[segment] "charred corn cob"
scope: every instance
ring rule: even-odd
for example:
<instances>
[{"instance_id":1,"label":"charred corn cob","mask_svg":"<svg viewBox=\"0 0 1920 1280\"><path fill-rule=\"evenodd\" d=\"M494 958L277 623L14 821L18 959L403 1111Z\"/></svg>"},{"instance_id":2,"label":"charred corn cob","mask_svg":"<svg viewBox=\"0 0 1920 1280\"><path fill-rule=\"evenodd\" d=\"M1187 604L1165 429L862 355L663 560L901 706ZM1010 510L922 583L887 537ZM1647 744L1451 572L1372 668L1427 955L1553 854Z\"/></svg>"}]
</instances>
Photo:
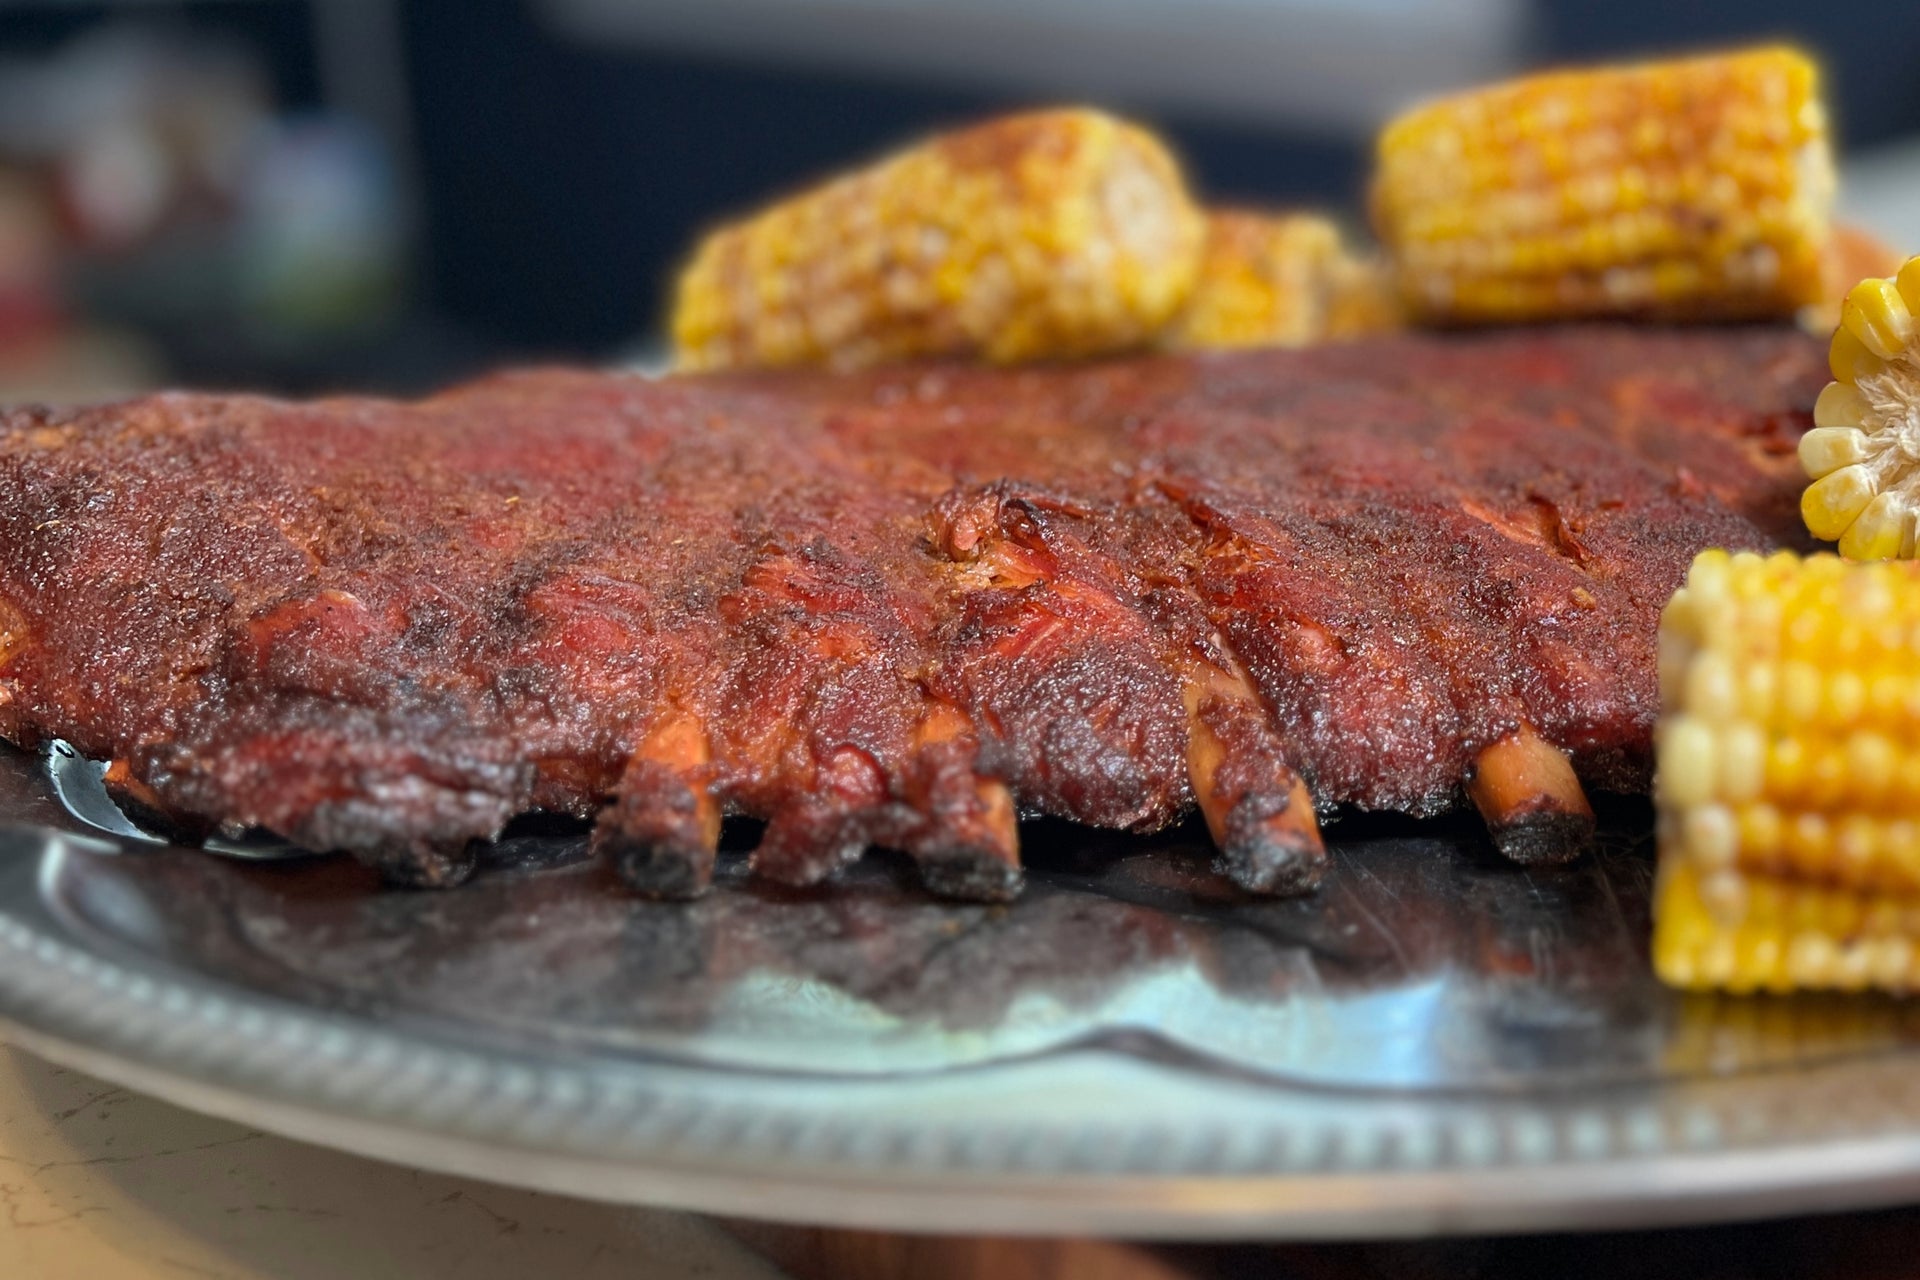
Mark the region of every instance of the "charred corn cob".
<instances>
[{"instance_id":1,"label":"charred corn cob","mask_svg":"<svg viewBox=\"0 0 1920 1280\"><path fill-rule=\"evenodd\" d=\"M1685 586L1668 604L1659 627L1659 663L1663 716L1658 728L1656 793L1659 866L1655 900L1654 965L1663 980L1678 987L1746 992L1821 988L1906 990L1920 983L1920 608L1920 564L1850 565L1833 556L1706 552L1696 558Z\"/></svg>"},{"instance_id":2,"label":"charred corn cob","mask_svg":"<svg viewBox=\"0 0 1920 1280\"><path fill-rule=\"evenodd\" d=\"M702 242L679 282L672 327L679 367L692 370L761 366L823 365L844 368L934 356L980 356L997 363L1080 356L1146 344L1185 301L1198 269L1204 224L1169 151L1150 133L1092 110L1059 110L1008 117L942 136L719 230Z\"/></svg>"},{"instance_id":3,"label":"charred corn cob","mask_svg":"<svg viewBox=\"0 0 1920 1280\"><path fill-rule=\"evenodd\" d=\"M1920 311L1920 259L1909 259L1892 278L1868 278L1849 290L1829 350L1829 364L1835 380L1821 392L1814 409L1815 427L1800 439L1800 458L1812 482L1802 494L1802 514L1816 537L1838 540L1840 553L1855 559L1914 558L1920 547L1920 352L1916 351L1915 311Z\"/></svg>"},{"instance_id":4,"label":"charred corn cob","mask_svg":"<svg viewBox=\"0 0 1920 1280\"><path fill-rule=\"evenodd\" d=\"M1821 300L1834 174L1815 65L1793 49L1768 49L1631 66L1554 72L1442 99L1393 120L1380 135L1371 204L1377 232L1394 257L1403 298L1422 318L1449 323L1510 322L1602 316L1702 319L1785 316Z\"/></svg>"},{"instance_id":5,"label":"charred corn cob","mask_svg":"<svg viewBox=\"0 0 1920 1280\"><path fill-rule=\"evenodd\" d=\"M1398 305L1378 263L1351 254L1334 222L1311 213L1267 214L1236 210L1216 210L1208 212L1205 248L1190 298L1163 336L1164 345L1178 349L1306 345L1317 341L1388 331L1398 326Z\"/></svg>"}]
</instances>

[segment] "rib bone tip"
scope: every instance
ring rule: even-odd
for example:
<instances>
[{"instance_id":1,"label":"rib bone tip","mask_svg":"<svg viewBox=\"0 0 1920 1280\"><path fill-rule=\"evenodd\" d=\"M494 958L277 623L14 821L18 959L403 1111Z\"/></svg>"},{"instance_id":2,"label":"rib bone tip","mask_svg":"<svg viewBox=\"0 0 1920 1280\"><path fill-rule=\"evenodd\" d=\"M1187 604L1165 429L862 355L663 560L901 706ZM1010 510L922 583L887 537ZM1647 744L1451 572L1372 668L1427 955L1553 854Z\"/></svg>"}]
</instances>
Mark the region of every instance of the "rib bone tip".
<instances>
[{"instance_id":1,"label":"rib bone tip","mask_svg":"<svg viewBox=\"0 0 1920 1280\"><path fill-rule=\"evenodd\" d=\"M1503 827L1489 827L1490 836L1497 851L1514 862L1531 865L1571 861L1591 846L1596 826L1592 815L1555 812L1543 812L1524 816Z\"/></svg>"},{"instance_id":2,"label":"rib bone tip","mask_svg":"<svg viewBox=\"0 0 1920 1280\"><path fill-rule=\"evenodd\" d=\"M1274 896L1298 896L1316 891L1324 876L1327 862L1324 847L1316 841L1312 843L1263 840L1221 846L1216 865L1239 887L1253 893Z\"/></svg>"},{"instance_id":3,"label":"rib bone tip","mask_svg":"<svg viewBox=\"0 0 1920 1280\"><path fill-rule=\"evenodd\" d=\"M1486 822L1496 850L1520 863L1551 863L1571 860L1590 846L1595 830L1595 816L1566 755L1531 728L1524 725L1484 749L1476 759L1466 790Z\"/></svg>"},{"instance_id":4,"label":"rib bone tip","mask_svg":"<svg viewBox=\"0 0 1920 1280\"><path fill-rule=\"evenodd\" d=\"M1003 781L988 777L974 779L975 807L966 818L934 830L914 845L912 852L927 890L939 896L980 901L1008 901L1018 896L1025 882L1020 860L1017 809L1011 791Z\"/></svg>"},{"instance_id":5,"label":"rib bone tip","mask_svg":"<svg viewBox=\"0 0 1920 1280\"><path fill-rule=\"evenodd\" d=\"M689 900L703 895L710 887L713 869L712 850L668 843L595 838L596 852L610 861L622 881L641 896L666 900Z\"/></svg>"}]
</instances>

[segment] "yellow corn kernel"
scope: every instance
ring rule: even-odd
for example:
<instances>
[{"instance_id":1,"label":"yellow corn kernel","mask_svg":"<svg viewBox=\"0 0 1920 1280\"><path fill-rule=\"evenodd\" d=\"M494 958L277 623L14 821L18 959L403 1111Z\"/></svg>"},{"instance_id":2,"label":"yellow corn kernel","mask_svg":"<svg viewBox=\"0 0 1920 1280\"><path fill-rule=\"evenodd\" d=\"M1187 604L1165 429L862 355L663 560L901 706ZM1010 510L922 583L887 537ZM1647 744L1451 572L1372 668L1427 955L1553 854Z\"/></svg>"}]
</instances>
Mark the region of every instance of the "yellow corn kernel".
<instances>
[{"instance_id":1,"label":"yellow corn kernel","mask_svg":"<svg viewBox=\"0 0 1920 1280\"><path fill-rule=\"evenodd\" d=\"M716 231L701 243L679 281L672 322L677 366L686 370L807 365L847 368L936 356L979 357L1001 363L1085 356L1148 344L1187 299L1199 266L1204 224L1170 152L1149 132L1092 110L1058 110L1007 117L934 139Z\"/></svg>"},{"instance_id":2,"label":"yellow corn kernel","mask_svg":"<svg viewBox=\"0 0 1920 1280\"><path fill-rule=\"evenodd\" d=\"M1809 475L1821 476L1865 460L1867 455L1861 433L1851 427L1817 427L1801 436L1798 450L1803 466ZM1836 389L1842 384L1829 384Z\"/></svg>"},{"instance_id":3,"label":"yellow corn kernel","mask_svg":"<svg viewBox=\"0 0 1920 1280\"><path fill-rule=\"evenodd\" d=\"M1209 211L1204 254L1193 292L1162 338L1164 345L1176 349L1303 345L1399 328L1398 306L1380 263L1356 256L1346 247L1336 225L1324 217L1305 213L1272 215L1236 210Z\"/></svg>"},{"instance_id":4,"label":"yellow corn kernel","mask_svg":"<svg viewBox=\"0 0 1920 1280\"><path fill-rule=\"evenodd\" d=\"M1866 274L1888 274L1894 277L1897 289L1910 310L1920 309L1920 260L1911 259L1890 269L1884 269L1878 272L1864 273L1857 278L1864 278Z\"/></svg>"},{"instance_id":5,"label":"yellow corn kernel","mask_svg":"<svg viewBox=\"0 0 1920 1280\"><path fill-rule=\"evenodd\" d=\"M1887 493L1876 496L1865 506L1838 537L1838 548L1842 555L1854 560L1875 560L1895 558L1900 555L1905 542L1908 523L1908 508L1900 495Z\"/></svg>"},{"instance_id":6,"label":"yellow corn kernel","mask_svg":"<svg viewBox=\"0 0 1920 1280\"><path fill-rule=\"evenodd\" d=\"M1833 556L1755 556L1703 551L1662 616L1663 712L1656 732L1659 881L1655 902L1654 966L1664 980L1676 986L1743 993L1811 988L1907 990L1920 984L1920 701L1905 695L1920 664L1920 563L1846 563Z\"/></svg>"},{"instance_id":7,"label":"yellow corn kernel","mask_svg":"<svg viewBox=\"0 0 1920 1280\"><path fill-rule=\"evenodd\" d=\"M1852 330L1843 326L1834 331L1829 350L1829 368L1835 379L1843 384L1859 386L1863 378L1876 377L1885 373L1887 366L1885 361L1869 349Z\"/></svg>"},{"instance_id":8,"label":"yellow corn kernel","mask_svg":"<svg viewBox=\"0 0 1920 1280\"><path fill-rule=\"evenodd\" d=\"M1393 257L1403 298L1418 318L1447 323L1495 323L1598 316L1640 316L1689 319L1788 316L1830 298L1837 260L1830 247L1834 172L1816 66L1799 51L1777 47L1630 66L1552 72L1457 95L1415 109L1389 124L1380 136L1371 205L1376 230Z\"/></svg>"},{"instance_id":9,"label":"yellow corn kernel","mask_svg":"<svg viewBox=\"0 0 1920 1280\"><path fill-rule=\"evenodd\" d=\"M1892 280L1875 278L1861 281L1850 290L1842 311L1842 323L1865 347L1884 360L1890 360L1904 349L1912 332L1912 318Z\"/></svg>"},{"instance_id":10,"label":"yellow corn kernel","mask_svg":"<svg viewBox=\"0 0 1920 1280\"><path fill-rule=\"evenodd\" d=\"M1828 429L1839 428L1852 429L1866 409L1865 401L1858 388L1850 383L1835 382L1827 385L1815 400L1814 417L1817 428Z\"/></svg>"},{"instance_id":11,"label":"yellow corn kernel","mask_svg":"<svg viewBox=\"0 0 1920 1280\"><path fill-rule=\"evenodd\" d=\"M1817 537L1832 540L1840 537L1876 496L1873 475L1863 465L1853 465L1825 474L1803 492L1801 505L1803 517L1809 529Z\"/></svg>"}]
</instances>

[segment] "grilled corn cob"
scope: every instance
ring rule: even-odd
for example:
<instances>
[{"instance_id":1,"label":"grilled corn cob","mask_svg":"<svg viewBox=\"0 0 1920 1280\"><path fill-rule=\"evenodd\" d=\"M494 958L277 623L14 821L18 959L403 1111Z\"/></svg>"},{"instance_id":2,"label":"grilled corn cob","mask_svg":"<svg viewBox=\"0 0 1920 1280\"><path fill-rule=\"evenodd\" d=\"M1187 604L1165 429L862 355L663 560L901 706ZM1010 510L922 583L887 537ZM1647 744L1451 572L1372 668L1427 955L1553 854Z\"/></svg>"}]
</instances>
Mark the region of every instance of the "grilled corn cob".
<instances>
[{"instance_id":1,"label":"grilled corn cob","mask_svg":"<svg viewBox=\"0 0 1920 1280\"><path fill-rule=\"evenodd\" d=\"M1833 556L1755 555L1708 551L1696 558L1686 584L1668 604L1660 625L1659 663L1663 716L1657 731L1658 878L1655 899L1654 966L1663 980L1679 987L1747 992L1821 988L1906 990L1920 982L1920 633L1920 564L1850 565Z\"/></svg>"},{"instance_id":2,"label":"grilled corn cob","mask_svg":"<svg viewBox=\"0 0 1920 1280\"><path fill-rule=\"evenodd\" d=\"M702 243L680 279L672 326L679 367L691 370L760 366L824 365L845 368L932 356L980 356L996 363L1080 356L1146 344L1186 300L1198 269L1204 225L1172 155L1152 134L1096 111L1058 110L1008 117L939 137L716 231Z\"/></svg>"},{"instance_id":3,"label":"grilled corn cob","mask_svg":"<svg viewBox=\"0 0 1920 1280\"><path fill-rule=\"evenodd\" d=\"M1421 319L1450 323L1509 322L1604 316L1704 319L1786 316L1821 299L1834 175L1816 67L1791 48L1768 49L1623 67L1553 72L1457 95L1415 109L1390 123L1380 136L1371 204L1376 230L1395 259L1402 296Z\"/></svg>"},{"instance_id":4,"label":"grilled corn cob","mask_svg":"<svg viewBox=\"0 0 1920 1280\"><path fill-rule=\"evenodd\" d=\"M1802 494L1802 512L1810 532L1821 538L1838 540L1840 553L1855 559L1914 558L1920 546L1920 353L1916 352L1915 312L1920 310L1920 256L1907 261L1892 278L1866 278L1849 291L1828 354L1835 381L1822 390L1814 409L1815 427L1801 438L1798 454L1812 482Z\"/></svg>"},{"instance_id":5,"label":"grilled corn cob","mask_svg":"<svg viewBox=\"0 0 1920 1280\"><path fill-rule=\"evenodd\" d=\"M1188 301L1163 336L1163 345L1177 349L1261 346L1297 346L1398 328L1398 306L1379 264L1349 252L1335 223L1314 213L1268 214L1237 210L1212 210L1207 215L1206 240L1199 273Z\"/></svg>"}]
</instances>

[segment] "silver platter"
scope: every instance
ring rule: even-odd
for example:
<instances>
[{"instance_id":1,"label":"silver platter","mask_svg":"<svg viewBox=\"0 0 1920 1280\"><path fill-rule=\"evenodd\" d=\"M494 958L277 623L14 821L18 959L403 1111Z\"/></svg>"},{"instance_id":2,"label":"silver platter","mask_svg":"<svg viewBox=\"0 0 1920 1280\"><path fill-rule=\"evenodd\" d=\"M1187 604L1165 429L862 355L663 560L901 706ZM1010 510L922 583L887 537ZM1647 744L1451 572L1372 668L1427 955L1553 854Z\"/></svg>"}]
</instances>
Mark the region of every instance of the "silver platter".
<instances>
[{"instance_id":1,"label":"silver platter","mask_svg":"<svg viewBox=\"0 0 1920 1280\"><path fill-rule=\"evenodd\" d=\"M0 753L0 1017L8 1038L56 1060L214 1114L377 1157L588 1197L877 1228L1184 1237L1316 1237L1645 1225L1920 1199L1920 1006L1877 1000L1724 1000L1677 997L1656 987L1644 963L1651 862L1644 805L1610 810L1600 852L1565 869L1524 869L1499 862L1469 826L1349 819L1334 828L1335 873L1312 900L1252 900L1212 875L1197 832L1139 840L1041 824L1025 832L1032 884L1011 907L930 902L903 865L875 855L834 886L802 892L747 882L742 857L725 856L716 891L691 906L637 901L586 856L582 831L532 823L489 849L474 883L438 894L384 889L358 865L240 841L219 855L157 843L110 808L84 760Z\"/></svg>"}]
</instances>

